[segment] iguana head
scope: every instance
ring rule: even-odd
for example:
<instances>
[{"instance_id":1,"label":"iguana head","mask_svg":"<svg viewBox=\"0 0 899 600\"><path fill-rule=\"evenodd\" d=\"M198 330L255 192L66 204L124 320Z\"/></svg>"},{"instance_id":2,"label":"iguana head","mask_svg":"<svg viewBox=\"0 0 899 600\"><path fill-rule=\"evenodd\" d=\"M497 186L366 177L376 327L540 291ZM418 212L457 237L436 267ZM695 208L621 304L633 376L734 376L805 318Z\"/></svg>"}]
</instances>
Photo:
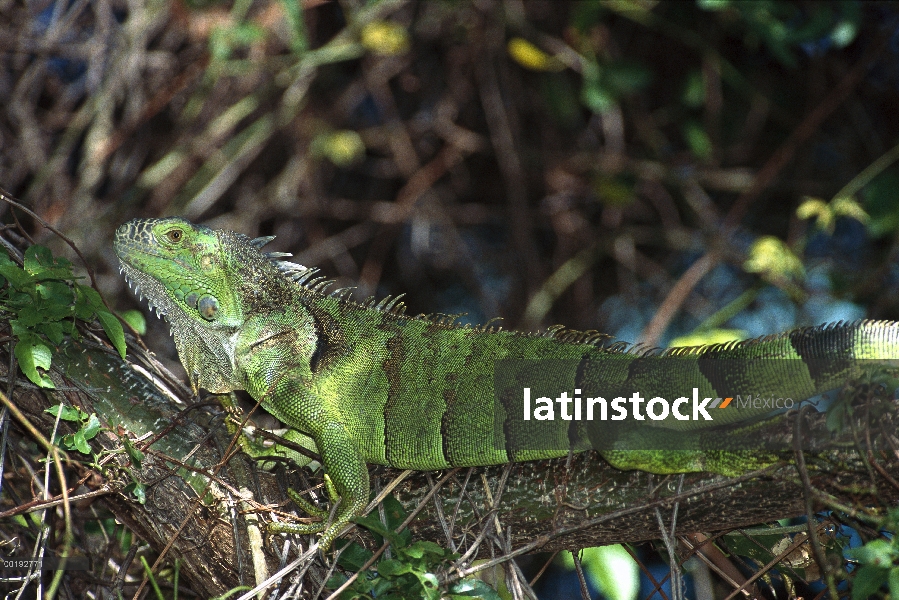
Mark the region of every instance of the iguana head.
<instances>
[{"instance_id":1,"label":"iguana head","mask_svg":"<svg viewBox=\"0 0 899 600\"><path fill-rule=\"evenodd\" d=\"M233 283L233 269L229 268L232 258L219 239L217 232L176 217L161 219L136 219L123 224L116 232L114 247L122 265L122 271L130 284L136 285L139 293L146 296L152 308L172 322L185 317L212 330L240 326L243 317L237 291Z\"/></svg>"},{"instance_id":2,"label":"iguana head","mask_svg":"<svg viewBox=\"0 0 899 600\"><path fill-rule=\"evenodd\" d=\"M270 238L251 240L242 235L195 225L181 218L133 219L116 230L114 248L121 262L121 269L129 283L141 297L145 297L152 308L169 321L179 356L193 384L217 393L240 388L235 369L235 345L247 313L266 287L280 287L282 278L267 256L257 248Z\"/></svg>"},{"instance_id":3,"label":"iguana head","mask_svg":"<svg viewBox=\"0 0 899 600\"><path fill-rule=\"evenodd\" d=\"M263 253L260 249L274 237L249 238L242 234L199 226L180 218L131 220L117 229L114 245L126 279L155 310L169 321L179 357L194 385L217 393L246 388L247 373L260 366L271 371L264 363L270 358L260 358L260 365L253 363L253 356L263 356L270 352L291 360L310 360L316 349L315 321L302 304L300 295L317 294L329 283L320 278L310 279L316 271L281 259L289 254L278 252Z\"/></svg>"}]
</instances>

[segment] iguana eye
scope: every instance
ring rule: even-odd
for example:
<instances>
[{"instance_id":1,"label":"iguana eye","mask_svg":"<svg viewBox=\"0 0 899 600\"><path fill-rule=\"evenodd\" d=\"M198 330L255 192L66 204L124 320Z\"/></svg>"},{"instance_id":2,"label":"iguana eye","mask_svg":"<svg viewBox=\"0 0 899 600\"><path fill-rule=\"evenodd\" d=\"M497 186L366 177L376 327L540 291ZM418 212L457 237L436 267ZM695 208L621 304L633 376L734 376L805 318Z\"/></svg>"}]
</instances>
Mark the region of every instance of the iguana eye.
<instances>
[{"instance_id":1,"label":"iguana eye","mask_svg":"<svg viewBox=\"0 0 899 600\"><path fill-rule=\"evenodd\" d=\"M208 321L214 320L219 307L218 301L214 296L204 295L199 299L197 308L201 316Z\"/></svg>"},{"instance_id":2,"label":"iguana eye","mask_svg":"<svg viewBox=\"0 0 899 600\"><path fill-rule=\"evenodd\" d=\"M179 229L174 229L165 233L165 235L171 243L178 243L182 239L183 235L183 231Z\"/></svg>"}]
</instances>

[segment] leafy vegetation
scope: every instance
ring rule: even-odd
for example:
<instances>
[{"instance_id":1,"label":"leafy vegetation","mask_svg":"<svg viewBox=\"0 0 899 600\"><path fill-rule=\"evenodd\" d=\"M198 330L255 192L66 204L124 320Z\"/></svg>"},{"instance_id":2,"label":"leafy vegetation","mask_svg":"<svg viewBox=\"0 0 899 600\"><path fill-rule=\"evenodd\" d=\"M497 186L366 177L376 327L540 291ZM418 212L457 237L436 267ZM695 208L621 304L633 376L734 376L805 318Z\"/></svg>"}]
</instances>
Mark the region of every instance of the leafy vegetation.
<instances>
[{"instance_id":1,"label":"leafy vegetation","mask_svg":"<svg viewBox=\"0 0 899 600\"><path fill-rule=\"evenodd\" d=\"M410 530L396 531L408 516L401 506L392 496L388 496L383 503L385 519L381 521L375 514L356 519L356 523L368 531L379 546L388 541L393 558L382 556L365 572L359 572L373 557L375 553L354 542L342 547L337 565L359 575L339 597L343 600L367 599L371 598L397 600L408 598L424 598L435 600L446 598L457 600L474 597L495 600L500 598L493 589L479 579L467 579L455 583L447 589L440 582L439 574L448 572L459 555L451 552L432 542L423 540L413 541ZM338 574L329 579L327 588L337 589L350 579L346 575Z\"/></svg>"},{"instance_id":2,"label":"leafy vegetation","mask_svg":"<svg viewBox=\"0 0 899 600\"><path fill-rule=\"evenodd\" d=\"M65 335L77 337L76 320L89 321L97 319L121 357L125 357L126 347L122 325L104 303L98 292L89 286L78 283L71 269L71 263L63 258L53 257L48 248L35 245L26 250L22 268L15 264L6 254L0 253L0 304L13 334L17 339L14 352L21 369L32 382L41 387L52 388L54 383L42 372L50 369L53 354L47 342L53 345L61 343Z\"/></svg>"}]
</instances>

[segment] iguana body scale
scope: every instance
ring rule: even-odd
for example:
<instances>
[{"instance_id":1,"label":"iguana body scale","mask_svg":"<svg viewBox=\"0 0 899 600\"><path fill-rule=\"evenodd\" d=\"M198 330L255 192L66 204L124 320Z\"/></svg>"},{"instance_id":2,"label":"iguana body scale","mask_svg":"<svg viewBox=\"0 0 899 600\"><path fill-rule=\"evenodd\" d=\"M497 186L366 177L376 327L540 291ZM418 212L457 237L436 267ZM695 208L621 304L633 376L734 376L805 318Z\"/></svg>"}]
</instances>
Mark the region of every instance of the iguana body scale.
<instances>
[{"instance_id":1,"label":"iguana body scale","mask_svg":"<svg viewBox=\"0 0 899 600\"><path fill-rule=\"evenodd\" d=\"M870 321L802 329L739 343L659 351L663 368L641 369L644 354L608 342L607 336L555 328L544 334L528 334L491 328L458 326L448 317L409 316L389 302L360 304L323 291L324 283L299 266L279 260L283 253L264 254L259 248L271 238L252 240L238 233L211 230L179 218L133 220L119 227L114 244L126 277L170 323L179 356L194 385L218 394L242 388L291 428L312 437L340 502L335 518L325 530L320 544L327 548L347 522L362 511L369 494L367 462L407 469L432 470L455 466L481 466L568 455L570 440L576 452L590 447L582 424L560 419L544 424L560 442L551 448L530 449L515 439L515 432L495 426L494 369L497 360L539 360L557 366L553 378L571 390L588 381L612 388L638 385L648 396L672 392L679 384L698 386L700 394L717 396L722 383L714 368L732 359L751 365L741 376L754 385L772 385L799 401L843 384L852 359L899 357L899 323ZM599 451L615 466L664 473L708 470L726 473L739 471L722 453ZM689 435L708 426L700 421L675 422L677 435ZM722 411L714 425L753 414ZM278 525L275 529L308 532L326 527ZM785 372L773 372L772 364L784 365ZM827 359L824 369L814 360ZM785 359L776 363L760 359Z\"/></svg>"}]
</instances>

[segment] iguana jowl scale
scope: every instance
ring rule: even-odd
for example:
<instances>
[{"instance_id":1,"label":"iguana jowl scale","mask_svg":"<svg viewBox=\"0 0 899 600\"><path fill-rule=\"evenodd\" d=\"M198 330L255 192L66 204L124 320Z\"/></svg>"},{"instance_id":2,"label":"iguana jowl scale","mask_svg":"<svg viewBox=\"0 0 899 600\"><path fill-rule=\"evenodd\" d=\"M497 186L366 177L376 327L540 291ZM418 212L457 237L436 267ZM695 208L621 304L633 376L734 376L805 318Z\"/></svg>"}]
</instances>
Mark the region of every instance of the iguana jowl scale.
<instances>
[{"instance_id":1,"label":"iguana jowl scale","mask_svg":"<svg viewBox=\"0 0 899 600\"><path fill-rule=\"evenodd\" d=\"M244 389L268 411L314 441L339 504L332 523L295 526L278 522L272 530L307 533L324 530L320 544L327 549L349 520L361 512L369 498L368 462L406 469L434 470L454 466L481 466L567 455L568 449L526 450L494 423L494 363L498 359L566 360L589 369L562 374L574 389L582 377L615 385L632 374L641 355L609 342L607 336L555 328L542 335L456 325L451 318L405 315L396 301L356 303L341 292L326 293L327 282L313 276L314 270L280 260L282 253L262 253L261 247L273 238L249 238L241 234L206 228L179 218L132 220L116 230L115 249L126 277L169 322L179 356L194 386L218 393ZM845 360L899 358L899 323L866 321L803 329L740 343L663 351L657 356L683 359L677 368L644 383L658 393L681 394L675 387L683 373L683 382L703 382L703 393L716 393L703 365L722 358L757 360L764 358L789 358L790 372L768 372L763 365L752 373L760 384L781 385L798 401L841 385L849 375L841 370ZM616 467L662 473L705 471L733 474L745 469L733 455L719 452L603 451L599 452ZM805 366L811 359L837 359L827 372ZM675 425L686 436L705 425L689 420ZM569 436L571 422L555 421L563 438Z\"/></svg>"}]
</instances>

